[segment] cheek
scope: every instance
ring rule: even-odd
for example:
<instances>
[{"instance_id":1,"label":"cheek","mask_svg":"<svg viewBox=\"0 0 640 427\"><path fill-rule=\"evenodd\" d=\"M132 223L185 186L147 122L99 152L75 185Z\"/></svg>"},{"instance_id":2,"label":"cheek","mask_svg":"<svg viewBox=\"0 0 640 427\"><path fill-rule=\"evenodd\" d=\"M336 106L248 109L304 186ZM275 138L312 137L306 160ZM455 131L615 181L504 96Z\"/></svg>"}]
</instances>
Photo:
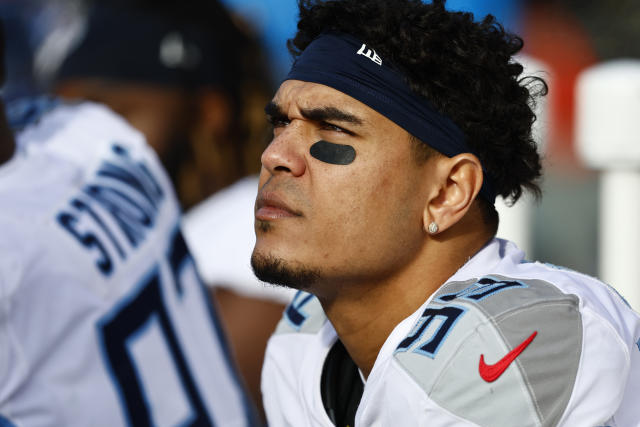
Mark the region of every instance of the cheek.
<instances>
[{"instance_id":1,"label":"cheek","mask_svg":"<svg viewBox=\"0 0 640 427\"><path fill-rule=\"evenodd\" d=\"M337 197L323 228L316 231L318 245L309 245L316 248L313 258L336 273L382 276L391 273L407 263L418 250L422 241L422 230L420 213L415 204L405 196L404 200L388 190L394 188L393 183L386 179L381 179L374 185L353 185L353 191L344 192Z\"/></svg>"},{"instance_id":2,"label":"cheek","mask_svg":"<svg viewBox=\"0 0 640 427\"><path fill-rule=\"evenodd\" d=\"M325 163L315 171L321 171L314 180L314 188L323 193L322 197L324 201L316 206L329 205L333 206L340 215L336 215L336 222L345 221L352 215L364 220L371 217L375 217L390 209L389 202L400 196L405 197L406 189L406 165L398 159L391 157L369 156L365 153L359 153L351 164L340 166Z\"/></svg>"},{"instance_id":3,"label":"cheek","mask_svg":"<svg viewBox=\"0 0 640 427\"><path fill-rule=\"evenodd\" d=\"M393 186L388 178L379 174L359 174L355 167L351 173L347 171L348 167L339 176L335 176L322 191L322 203L315 206L322 206L318 212L325 216L324 227L321 231L325 241L342 241L341 245L352 246L360 245L359 242L370 237L388 225L385 218L389 215L390 208L389 204L393 195Z\"/></svg>"},{"instance_id":4,"label":"cheek","mask_svg":"<svg viewBox=\"0 0 640 427\"><path fill-rule=\"evenodd\" d=\"M320 232L324 241L329 242L329 233L332 239L341 240L343 245L361 245L355 241L374 239L378 237L389 238L387 230L422 230L421 220L422 214L418 182L420 174L414 165L409 150L394 149L384 150L379 145L370 149L361 147L352 163L347 165L336 165L311 159L309 163L315 163L315 168L309 168L311 175L311 187L316 195L311 197L317 215L325 217L317 223L322 225Z\"/></svg>"},{"instance_id":5,"label":"cheek","mask_svg":"<svg viewBox=\"0 0 640 427\"><path fill-rule=\"evenodd\" d=\"M394 233L419 235L422 228L422 218L423 204L419 182L420 177L411 166L407 166L406 160L401 161L393 158L388 158L374 164L367 164L363 161L363 168L355 167L364 156L359 156L351 166L345 167L339 179L332 180L331 193L325 196L325 200L332 199L334 208L331 224L336 229L342 229L346 240L353 242L358 239L370 240L374 239L392 239ZM347 172L351 167L354 172Z\"/></svg>"}]
</instances>

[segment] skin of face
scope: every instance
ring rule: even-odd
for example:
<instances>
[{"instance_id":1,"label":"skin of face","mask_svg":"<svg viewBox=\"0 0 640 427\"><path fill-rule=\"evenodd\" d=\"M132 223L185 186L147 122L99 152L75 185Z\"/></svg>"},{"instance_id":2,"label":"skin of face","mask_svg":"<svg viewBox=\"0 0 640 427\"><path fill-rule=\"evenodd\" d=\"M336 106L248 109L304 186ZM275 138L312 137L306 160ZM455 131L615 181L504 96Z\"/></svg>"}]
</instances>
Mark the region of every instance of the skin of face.
<instances>
[{"instance_id":1,"label":"skin of face","mask_svg":"<svg viewBox=\"0 0 640 427\"><path fill-rule=\"evenodd\" d=\"M397 125L364 104L332 88L318 84L288 79L281 85L267 111L274 126L273 139L262 155L262 166L255 216L257 242L254 251L254 258L278 259L288 269L310 269L318 272L322 283L346 284L388 280L415 262L424 243L423 212L427 193L431 190L429 161L420 165L414 160L409 134ZM350 165L334 165L323 162L310 155L310 147L319 140L352 146L356 152L355 160ZM313 289L314 293L331 292L336 290Z\"/></svg>"}]
</instances>

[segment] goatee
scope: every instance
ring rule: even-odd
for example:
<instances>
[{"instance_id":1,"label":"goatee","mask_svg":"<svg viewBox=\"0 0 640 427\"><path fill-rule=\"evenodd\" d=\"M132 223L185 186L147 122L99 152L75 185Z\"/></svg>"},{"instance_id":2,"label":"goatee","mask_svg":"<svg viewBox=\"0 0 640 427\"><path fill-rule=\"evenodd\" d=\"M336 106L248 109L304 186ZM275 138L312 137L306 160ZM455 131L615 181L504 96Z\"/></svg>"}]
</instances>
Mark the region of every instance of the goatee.
<instances>
[{"instance_id":1,"label":"goatee","mask_svg":"<svg viewBox=\"0 0 640 427\"><path fill-rule=\"evenodd\" d=\"M272 256L266 256L254 253L251 258L251 265L256 277L262 281L276 285L302 290L308 289L314 284L318 282L320 278L319 272L313 269L300 266L293 266L287 263L283 260Z\"/></svg>"}]
</instances>

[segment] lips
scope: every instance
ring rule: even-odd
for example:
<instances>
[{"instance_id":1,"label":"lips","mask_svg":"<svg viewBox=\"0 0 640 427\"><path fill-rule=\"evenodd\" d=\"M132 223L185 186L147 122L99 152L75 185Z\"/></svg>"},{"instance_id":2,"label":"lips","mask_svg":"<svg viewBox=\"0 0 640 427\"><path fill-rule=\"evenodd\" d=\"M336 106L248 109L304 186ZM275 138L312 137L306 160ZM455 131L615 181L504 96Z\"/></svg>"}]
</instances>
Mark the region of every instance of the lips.
<instances>
[{"instance_id":1,"label":"lips","mask_svg":"<svg viewBox=\"0 0 640 427\"><path fill-rule=\"evenodd\" d=\"M301 217L302 213L293 209L277 195L268 193L264 194L259 194L256 201L256 207L255 218L259 220L268 221L282 218Z\"/></svg>"}]
</instances>

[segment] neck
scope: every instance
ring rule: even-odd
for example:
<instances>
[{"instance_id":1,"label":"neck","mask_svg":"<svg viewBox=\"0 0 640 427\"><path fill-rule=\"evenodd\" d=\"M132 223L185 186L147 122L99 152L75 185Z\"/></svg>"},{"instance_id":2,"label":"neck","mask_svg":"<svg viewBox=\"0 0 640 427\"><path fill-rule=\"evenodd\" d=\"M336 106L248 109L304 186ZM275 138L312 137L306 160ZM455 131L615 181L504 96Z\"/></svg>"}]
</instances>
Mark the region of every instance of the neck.
<instances>
[{"instance_id":1,"label":"neck","mask_svg":"<svg viewBox=\"0 0 640 427\"><path fill-rule=\"evenodd\" d=\"M403 320L413 313L450 277L490 240L491 236L485 232L457 235L455 230L448 230L450 236L445 236L447 232L435 239L427 238L419 256L397 274L378 283L354 283L339 285L340 290L330 297L319 297L324 310L349 354L365 376L369 376L381 348L394 328Z\"/></svg>"},{"instance_id":2,"label":"neck","mask_svg":"<svg viewBox=\"0 0 640 427\"><path fill-rule=\"evenodd\" d=\"M0 105L0 165L8 161L13 156L15 149L15 143L13 135L11 131L7 122L5 113L3 108Z\"/></svg>"}]
</instances>

